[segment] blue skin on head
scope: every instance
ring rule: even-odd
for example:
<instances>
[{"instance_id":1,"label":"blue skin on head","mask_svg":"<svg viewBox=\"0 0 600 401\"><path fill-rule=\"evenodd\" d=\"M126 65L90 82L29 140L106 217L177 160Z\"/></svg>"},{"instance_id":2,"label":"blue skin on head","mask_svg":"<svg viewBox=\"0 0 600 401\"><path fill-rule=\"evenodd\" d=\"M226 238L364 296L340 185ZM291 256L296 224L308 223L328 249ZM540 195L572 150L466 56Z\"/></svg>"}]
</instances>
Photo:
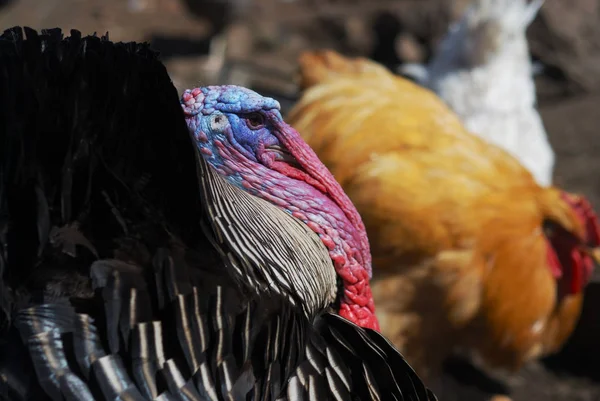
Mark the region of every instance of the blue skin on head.
<instances>
[{"instance_id":1,"label":"blue skin on head","mask_svg":"<svg viewBox=\"0 0 600 401\"><path fill-rule=\"evenodd\" d=\"M242 184L243 180L238 170L226 168L229 160L224 160L218 148L219 144L228 143L246 158L254 162L270 167L273 161L281 158L279 152L269 152L264 150L273 146L277 149L284 149L274 132L279 124L283 124L279 102L271 98L264 97L255 92L248 89L236 86L211 86L185 91L182 97L182 102L189 126L193 133L196 144L207 161L221 172L226 171L225 177L231 183L247 191L255 192Z\"/></svg>"}]
</instances>

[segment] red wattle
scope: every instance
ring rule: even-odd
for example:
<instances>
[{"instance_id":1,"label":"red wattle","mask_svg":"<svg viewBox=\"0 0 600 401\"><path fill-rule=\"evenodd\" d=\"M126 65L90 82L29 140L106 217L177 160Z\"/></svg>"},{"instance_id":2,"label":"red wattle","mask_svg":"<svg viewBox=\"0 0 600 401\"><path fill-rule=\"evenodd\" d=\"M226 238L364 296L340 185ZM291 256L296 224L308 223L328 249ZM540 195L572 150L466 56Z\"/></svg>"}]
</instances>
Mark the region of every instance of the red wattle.
<instances>
[{"instance_id":1,"label":"red wattle","mask_svg":"<svg viewBox=\"0 0 600 401\"><path fill-rule=\"evenodd\" d=\"M571 251L571 261L572 259L570 290L570 294L575 294L581 291L583 287L583 279L584 261L581 254L576 248Z\"/></svg>"},{"instance_id":2,"label":"red wattle","mask_svg":"<svg viewBox=\"0 0 600 401\"><path fill-rule=\"evenodd\" d=\"M270 167L274 170L288 177L299 180L303 181L312 186L320 191L324 194L327 194L327 188L307 174L302 171L295 168L284 162L274 161Z\"/></svg>"},{"instance_id":3,"label":"red wattle","mask_svg":"<svg viewBox=\"0 0 600 401\"><path fill-rule=\"evenodd\" d=\"M343 317L349 320L362 327L372 329L376 331L380 331L379 323L374 313L365 307L360 307L355 304L349 304L342 302L340 306L339 314Z\"/></svg>"}]
</instances>

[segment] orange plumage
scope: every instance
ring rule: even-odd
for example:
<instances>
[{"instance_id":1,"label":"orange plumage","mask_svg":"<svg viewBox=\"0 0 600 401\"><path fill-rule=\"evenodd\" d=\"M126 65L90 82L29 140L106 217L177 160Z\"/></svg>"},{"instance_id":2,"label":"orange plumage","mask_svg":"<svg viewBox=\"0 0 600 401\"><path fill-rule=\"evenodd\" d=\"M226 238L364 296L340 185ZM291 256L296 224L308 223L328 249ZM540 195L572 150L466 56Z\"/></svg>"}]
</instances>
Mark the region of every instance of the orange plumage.
<instances>
[{"instance_id":1,"label":"orange plumage","mask_svg":"<svg viewBox=\"0 0 600 401\"><path fill-rule=\"evenodd\" d=\"M584 198L569 195L554 187L544 188L538 186L529 172L505 151L467 132L456 115L430 91L392 74L382 67L366 59L348 59L329 51L305 53L301 58L301 85L305 90L300 101L289 114L288 119L328 167L357 207L367 228L374 264L373 292L381 329L401 350L421 375L436 374L446 356L459 346L479 353L489 364L515 369L530 359L555 351L564 343L578 320L582 303L582 289L591 274L591 248L600 245L600 231L594 214Z\"/></svg>"}]
</instances>

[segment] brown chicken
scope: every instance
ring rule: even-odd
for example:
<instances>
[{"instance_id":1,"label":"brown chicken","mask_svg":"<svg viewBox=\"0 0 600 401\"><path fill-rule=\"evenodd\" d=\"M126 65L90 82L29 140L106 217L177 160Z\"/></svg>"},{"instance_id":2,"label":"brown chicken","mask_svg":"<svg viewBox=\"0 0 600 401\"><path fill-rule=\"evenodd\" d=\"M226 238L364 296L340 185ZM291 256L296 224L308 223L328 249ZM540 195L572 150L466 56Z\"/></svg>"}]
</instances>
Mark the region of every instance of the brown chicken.
<instances>
[{"instance_id":1,"label":"brown chicken","mask_svg":"<svg viewBox=\"0 0 600 401\"><path fill-rule=\"evenodd\" d=\"M580 314L584 287L590 279L594 263L599 260L600 230L596 217L587 200L554 187L542 188L519 162L503 150L467 132L456 115L430 91L392 74L382 67L366 59L348 59L330 51L305 53L301 58L301 84L305 91L288 118L333 173L357 207L366 225L373 256L374 272L373 291L382 332L396 344L421 375L426 377L438 374L442 362L454 349L465 349L480 355L488 365L516 369L529 360L558 350L572 332Z\"/></svg>"}]
</instances>

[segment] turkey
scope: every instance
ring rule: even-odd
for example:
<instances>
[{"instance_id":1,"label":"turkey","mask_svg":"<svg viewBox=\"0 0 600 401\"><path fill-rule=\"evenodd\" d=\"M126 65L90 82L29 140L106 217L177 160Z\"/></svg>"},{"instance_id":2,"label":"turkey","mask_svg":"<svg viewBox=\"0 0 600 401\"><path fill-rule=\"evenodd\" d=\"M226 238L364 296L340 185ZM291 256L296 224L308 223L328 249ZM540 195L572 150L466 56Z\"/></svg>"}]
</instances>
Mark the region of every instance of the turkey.
<instances>
[{"instance_id":1,"label":"turkey","mask_svg":"<svg viewBox=\"0 0 600 401\"><path fill-rule=\"evenodd\" d=\"M157 55L145 44L109 42L108 37L84 36L74 30L64 39L60 29L37 31L13 27L0 37L0 260L0 400L436 400L395 348L378 331L369 285L371 259L367 239L358 213L332 176L294 130L282 120L276 101L243 88L232 86L195 88L179 97Z\"/></svg>"}]
</instances>

